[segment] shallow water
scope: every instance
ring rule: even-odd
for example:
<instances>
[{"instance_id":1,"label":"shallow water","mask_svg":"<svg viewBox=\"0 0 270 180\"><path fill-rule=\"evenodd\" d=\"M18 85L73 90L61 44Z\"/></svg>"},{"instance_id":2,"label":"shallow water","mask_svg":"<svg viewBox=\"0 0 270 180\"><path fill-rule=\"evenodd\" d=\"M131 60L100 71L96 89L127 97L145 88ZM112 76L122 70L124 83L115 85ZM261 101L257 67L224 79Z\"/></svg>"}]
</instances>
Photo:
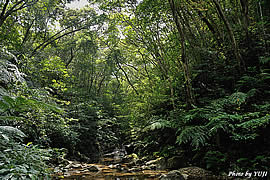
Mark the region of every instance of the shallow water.
<instances>
[{"instance_id":1,"label":"shallow water","mask_svg":"<svg viewBox=\"0 0 270 180\"><path fill-rule=\"evenodd\" d=\"M54 174L54 179L76 180L158 180L161 175L163 174L167 174L167 171L163 170L143 170L142 171L140 167L138 167L132 171L127 167L127 164L120 164L119 163L117 167L111 165L97 164L75 164L69 168L65 168L64 170ZM89 168L94 166L96 167L100 170L95 172L89 171Z\"/></svg>"}]
</instances>

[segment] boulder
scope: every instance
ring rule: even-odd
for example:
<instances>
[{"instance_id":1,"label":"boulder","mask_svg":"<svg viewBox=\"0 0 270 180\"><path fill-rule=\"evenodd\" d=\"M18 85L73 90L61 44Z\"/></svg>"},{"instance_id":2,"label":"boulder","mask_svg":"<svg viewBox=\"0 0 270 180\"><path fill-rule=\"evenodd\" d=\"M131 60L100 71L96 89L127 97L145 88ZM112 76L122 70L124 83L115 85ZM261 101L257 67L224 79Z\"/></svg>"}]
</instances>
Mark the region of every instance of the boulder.
<instances>
[{"instance_id":1,"label":"boulder","mask_svg":"<svg viewBox=\"0 0 270 180\"><path fill-rule=\"evenodd\" d=\"M127 154L130 154L134 152L134 147L135 149L134 143L130 143L132 144L124 145L125 151L126 149Z\"/></svg>"},{"instance_id":2,"label":"boulder","mask_svg":"<svg viewBox=\"0 0 270 180\"><path fill-rule=\"evenodd\" d=\"M160 180L224 180L229 178L224 177L219 177L212 174L211 172L201 168L197 167L187 167L185 168L181 168L178 170L173 170L169 172L165 176L165 174L160 177Z\"/></svg>"},{"instance_id":3,"label":"boulder","mask_svg":"<svg viewBox=\"0 0 270 180\"><path fill-rule=\"evenodd\" d=\"M148 166L145 165L141 166L142 170L148 170L152 169Z\"/></svg>"},{"instance_id":4,"label":"boulder","mask_svg":"<svg viewBox=\"0 0 270 180\"><path fill-rule=\"evenodd\" d=\"M133 153L132 154L126 155L123 157L123 162L128 163L137 162L139 159L137 155L138 154Z\"/></svg>"},{"instance_id":5,"label":"boulder","mask_svg":"<svg viewBox=\"0 0 270 180\"><path fill-rule=\"evenodd\" d=\"M189 167L181 168L178 170L184 178L186 180L216 180L217 178L217 177L213 175L211 171L208 171L202 168L197 167L193 166L195 167Z\"/></svg>"},{"instance_id":6,"label":"boulder","mask_svg":"<svg viewBox=\"0 0 270 180\"><path fill-rule=\"evenodd\" d=\"M73 164L72 163L71 168L79 169L77 168L82 168L82 165L79 163L75 163L77 164Z\"/></svg>"},{"instance_id":7,"label":"boulder","mask_svg":"<svg viewBox=\"0 0 270 180\"><path fill-rule=\"evenodd\" d=\"M156 164L160 162L163 158L161 157L154 160L151 160L145 163L147 165Z\"/></svg>"},{"instance_id":8,"label":"boulder","mask_svg":"<svg viewBox=\"0 0 270 180\"><path fill-rule=\"evenodd\" d=\"M157 170L157 165L156 164L152 164L148 166L150 167L149 168L152 170Z\"/></svg>"},{"instance_id":9,"label":"boulder","mask_svg":"<svg viewBox=\"0 0 270 180\"><path fill-rule=\"evenodd\" d=\"M156 169L161 169L162 170L167 168L166 163L166 162L165 158L161 157L154 160L151 160L145 163L147 166L153 166L151 167L155 166Z\"/></svg>"},{"instance_id":10,"label":"boulder","mask_svg":"<svg viewBox=\"0 0 270 180\"><path fill-rule=\"evenodd\" d=\"M168 159L166 164L166 168L169 169L179 169L184 167L188 167L186 166L188 165L186 157L183 155L179 156L174 156Z\"/></svg>"},{"instance_id":11,"label":"boulder","mask_svg":"<svg viewBox=\"0 0 270 180\"><path fill-rule=\"evenodd\" d=\"M175 170L168 172L168 174L160 175L162 176L158 179L163 180L185 180L181 173L179 172L181 171Z\"/></svg>"},{"instance_id":12,"label":"boulder","mask_svg":"<svg viewBox=\"0 0 270 180\"><path fill-rule=\"evenodd\" d=\"M128 172L135 173L133 172L138 172L143 170L142 167L134 167L130 169L128 169Z\"/></svg>"},{"instance_id":13,"label":"boulder","mask_svg":"<svg viewBox=\"0 0 270 180\"><path fill-rule=\"evenodd\" d=\"M91 172L95 172L99 171L99 168L98 167L93 165L93 166L88 167L87 169Z\"/></svg>"}]
</instances>

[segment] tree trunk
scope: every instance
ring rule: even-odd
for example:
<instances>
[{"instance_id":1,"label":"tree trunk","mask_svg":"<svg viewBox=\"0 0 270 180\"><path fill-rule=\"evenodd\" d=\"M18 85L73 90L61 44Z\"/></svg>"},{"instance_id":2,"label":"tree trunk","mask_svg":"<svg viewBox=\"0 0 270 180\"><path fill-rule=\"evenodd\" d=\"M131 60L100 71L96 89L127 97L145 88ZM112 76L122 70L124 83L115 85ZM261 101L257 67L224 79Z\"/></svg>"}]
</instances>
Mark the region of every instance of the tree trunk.
<instances>
[{"instance_id":1,"label":"tree trunk","mask_svg":"<svg viewBox=\"0 0 270 180\"><path fill-rule=\"evenodd\" d=\"M6 0L6 1L1 12L0 17L0 28L3 25L7 18L18 11L23 9L27 7L27 2L26 2L23 0L18 1L12 5L9 9L8 7L10 0ZM32 5L36 3L39 0L36 0L32 2Z\"/></svg>"},{"instance_id":2,"label":"tree trunk","mask_svg":"<svg viewBox=\"0 0 270 180\"><path fill-rule=\"evenodd\" d=\"M249 9L248 6L249 8L248 0L240 0L241 5L242 9L243 21L244 29L246 33L246 38L249 42L249 34L248 30L249 24L249 20L248 13Z\"/></svg>"},{"instance_id":3,"label":"tree trunk","mask_svg":"<svg viewBox=\"0 0 270 180\"><path fill-rule=\"evenodd\" d=\"M120 64L120 63L117 62L117 65L122 72L123 72L126 79L136 94L139 95L138 91L136 89L129 79L127 74Z\"/></svg>"},{"instance_id":4,"label":"tree trunk","mask_svg":"<svg viewBox=\"0 0 270 180\"><path fill-rule=\"evenodd\" d=\"M231 42L233 46L233 48L234 54L238 63L238 67L241 74L244 70L245 72L245 64L240 53L238 45L235 39L235 37L232 29L230 24L225 15L218 1L217 0L213 0L214 3L221 18L224 23L229 35Z\"/></svg>"},{"instance_id":5,"label":"tree trunk","mask_svg":"<svg viewBox=\"0 0 270 180\"><path fill-rule=\"evenodd\" d=\"M264 25L263 21L264 22L263 10L262 9L261 2L258 2L259 17L259 19L261 22L262 38L263 36L264 42L265 50L268 51L267 40L266 42L267 37L266 39L266 34Z\"/></svg>"},{"instance_id":6,"label":"tree trunk","mask_svg":"<svg viewBox=\"0 0 270 180\"><path fill-rule=\"evenodd\" d=\"M177 14L177 10L176 9L174 0L169 0L169 2L174 20L180 37L182 54L180 63L181 63L184 70L185 81L186 95L187 107L190 109L195 103L195 99L193 93L191 79L190 74L189 65L186 53L186 48L185 41L186 41L184 32Z\"/></svg>"}]
</instances>

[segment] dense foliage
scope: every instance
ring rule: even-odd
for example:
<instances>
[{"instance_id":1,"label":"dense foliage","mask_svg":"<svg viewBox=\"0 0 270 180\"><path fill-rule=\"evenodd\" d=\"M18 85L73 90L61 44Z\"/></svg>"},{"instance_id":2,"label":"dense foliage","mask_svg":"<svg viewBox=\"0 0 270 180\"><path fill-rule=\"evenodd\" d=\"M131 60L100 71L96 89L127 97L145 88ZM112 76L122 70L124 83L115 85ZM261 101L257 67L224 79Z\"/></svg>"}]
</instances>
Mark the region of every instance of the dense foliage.
<instances>
[{"instance_id":1,"label":"dense foliage","mask_svg":"<svg viewBox=\"0 0 270 180\"><path fill-rule=\"evenodd\" d=\"M213 171L217 174L231 170L269 170L270 152L269 130L270 118L270 3L266 0L247 1L191 0L89 0L89 5L77 10L67 7L68 2L61 0L6 0L0 2L0 177L5 179L49 177L48 162L52 163L64 148L68 151L68 157L86 161L96 161L104 154L123 145L129 145L133 152L141 156L161 156L167 158L184 153L190 163Z\"/></svg>"}]
</instances>

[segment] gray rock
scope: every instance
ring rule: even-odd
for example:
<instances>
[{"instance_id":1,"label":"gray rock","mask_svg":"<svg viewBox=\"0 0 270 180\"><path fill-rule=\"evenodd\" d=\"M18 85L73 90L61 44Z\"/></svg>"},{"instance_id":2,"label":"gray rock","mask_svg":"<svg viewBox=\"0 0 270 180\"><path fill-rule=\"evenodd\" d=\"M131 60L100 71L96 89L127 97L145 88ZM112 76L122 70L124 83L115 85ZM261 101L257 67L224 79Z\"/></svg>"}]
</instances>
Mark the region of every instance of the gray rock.
<instances>
[{"instance_id":1,"label":"gray rock","mask_svg":"<svg viewBox=\"0 0 270 180\"><path fill-rule=\"evenodd\" d=\"M193 166L195 167L189 167L181 168L178 170L182 175L185 179L186 180L198 180L196 179L201 180L217 180L217 176L216 178L212 173L212 172L206 170L198 167Z\"/></svg>"},{"instance_id":2,"label":"gray rock","mask_svg":"<svg viewBox=\"0 0 270 180\"><path fill-rule=\"evenodd\" d=\"M61 171L59 167L55 167L57 168L54 168L54 173L62 172Z\"/></svg>"},{"instance_id":3,"label":"gray rock","mask_svg":"<svg viewBox=\"0 0 270 180\"><path fill-rule=\"evenodd\" d=\"M72 164L71 167L74 168L82 168L82 165L80 164Z\"/></svg>"},{"instance_id":4,"label":"gray rock","mask_svg":"<svg viewBox=\"0 0 270 180\"><path fill-rule=\"evenodd\" d=\"M170 169L179 169L185 167L187 167L187 160L184 155L180 155L182 156L174 156L168 159L166 165L167 167L165 168Z\"/></svg>"},{"instance_id":5,"label":"gray rock","mask_svg":"<svg viewBox=\"0 0 270 180\"><path fill-rule=\"evenodd\" d=\"M143 165L142 167L141 165L142 170L148 170L152 169L148 166Z\"/></svg>"},{"instance_id":6,"label":"gray rock","mask_svg":"<svg viewBox=\"0 0 270 180\"><path fill-rule=\"evenodd\" d=\"M156 164L160 162L163 158L161 157L154 160L151 160L147 162L146 161L146 165Z\"/></svg>"},{"instance_id":7,"label":"gray rock","mask_svg":"<svg viewBox=\"0 0 270 180\"><path fill-rule=\"evenodd\" d=\"M62 175L64 175L64 177L68 177L72 175L68 172L66 172Z\"/></svg>"},{"instance_id":8,"label":"gray rock","mask_svg":"<svg viewBox=\"0 0 270 180\"><path fill-rule=\"evenodd\" d=\"M87 168L88 170L92 172L96 172L100 170L99 169L97 166L91 166Z\"/></svg>"},{"instance_id":9,"label":"gray rock","mask_svg":"<svg viewBox=\"0 0 270 180\"><path fill-rule=\"evenodd\" d=\"M127 170L129 171L127 172L136 172L144 170L140 167L135 167Z\"/></svg>"},{"instance_id":10,"label":"gray rock","mask_svg":"<svg viewBox=\"0 0 270 180\"><path fill-rule=\"evenodd\" d=\"M158 179L163 180L185 180L181 173L177 170L172 170L174 171L171 171L167 174L165 175L163 175Z\"/></svg>"},{"instance_id":11,"label":"gray rock","mask_svg":"<svg viewBox=\"0 0 270 180\"><path fill-rule=\"evenodd\" d=\"M107 166L112 169L115 167L113 166L115 165L111 164Z\"/></svg>"},{"instance_id":12,"label":"gray rock","mask_svg":"<svg viewBox=\"0 0 270 180\"><path fill-rule=\"evenodd\" d=\"M70 170L65 168L61 171L64 172L68 172Z\"/></svg>"},{"instance_id":13,"label":"gray rock","mask_svg":"<svg viewBox=\"0 0 270 180\"><path fill-rule=\"evenodd\" d=\"M157 165L156 164L152 164L148 167L152 170L157 170Z\"/></svg>"},{"instance_id":14,"label":"gray rock","mask_svg":"<svg viewBox=\"0 0 270 180\"><path fill-rule=\"evenodd\" d=\"M154 160L151 160L145 163L147 166L154 166L155 164L156 169L166 169L167 168L166 163L166 162L165 158L161 157Z\"/></svg>"}]
</instances>

